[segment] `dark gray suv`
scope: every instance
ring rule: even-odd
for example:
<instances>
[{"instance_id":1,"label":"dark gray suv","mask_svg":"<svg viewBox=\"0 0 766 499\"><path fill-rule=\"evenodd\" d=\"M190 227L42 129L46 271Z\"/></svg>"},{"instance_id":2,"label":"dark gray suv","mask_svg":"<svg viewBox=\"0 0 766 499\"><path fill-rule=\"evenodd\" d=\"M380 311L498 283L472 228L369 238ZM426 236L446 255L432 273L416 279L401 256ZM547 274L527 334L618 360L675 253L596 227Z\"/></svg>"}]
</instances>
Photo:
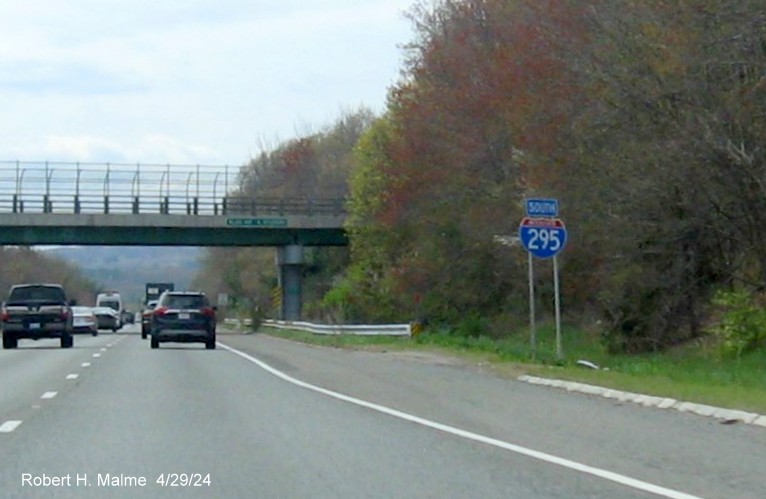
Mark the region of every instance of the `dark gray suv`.
<instances>
[{"instance_id":1,"label":"dark gray suv","mask_svg":"<svg viewBox=\"0 0 766 499\"><path fill-rule=\"evenodd\" d=\"M151 348L158 348L160 342L204 342L207 349L216 349L216 307L211 305L206 295L202 292L190 291L166 291L159 299L155 309L151 313L150 324Z\"/></svg>"}]
</instances>

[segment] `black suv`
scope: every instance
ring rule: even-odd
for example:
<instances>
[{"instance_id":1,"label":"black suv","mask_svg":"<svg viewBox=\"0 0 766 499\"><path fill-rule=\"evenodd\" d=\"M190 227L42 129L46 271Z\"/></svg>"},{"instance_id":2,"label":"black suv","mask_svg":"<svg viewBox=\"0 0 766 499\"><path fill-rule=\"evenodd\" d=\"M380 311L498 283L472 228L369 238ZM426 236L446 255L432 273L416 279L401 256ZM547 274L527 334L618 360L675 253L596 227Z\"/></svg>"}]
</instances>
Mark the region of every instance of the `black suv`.
<instances>
[{"instance_id":1,"label":"black suv","mask_svg":"<svg viewBox=\"0 0 766 499\"><path fill-rule=\"evenodd\" d=\"M155 308L152 312L149 326L151 337L150 343L152 348L158 348L160 342L204 342L207 349L216 349L216 306L211 306L206 294L199 292L167 291L161 295Z\"/></svg>"},{"instance_id":2,"label":"black suv","mask_svg":"<svg viewBox=\"0 0 766 499\"><path fill-rule=\"evenodd\" d=\"M61 348L71 348L73 344L73 314L64 290L60 284L20 284L11 287L7 299L0 312L3 332L3 349L12 349L17 347L19 339L59 338Z\"/></svg>"}]
</instances>

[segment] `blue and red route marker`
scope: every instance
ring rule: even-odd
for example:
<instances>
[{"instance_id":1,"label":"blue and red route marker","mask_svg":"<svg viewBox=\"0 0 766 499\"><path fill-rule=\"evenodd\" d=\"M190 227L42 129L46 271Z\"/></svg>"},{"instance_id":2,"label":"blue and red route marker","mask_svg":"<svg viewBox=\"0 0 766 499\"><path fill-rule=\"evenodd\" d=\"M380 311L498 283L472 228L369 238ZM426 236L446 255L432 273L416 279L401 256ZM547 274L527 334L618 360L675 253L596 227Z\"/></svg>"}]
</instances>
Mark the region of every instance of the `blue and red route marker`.
<instances>
[{"instance_id":1,"label":"blue and red route marker","mask_svg":"<svg viewBox=\"0 0 766 499\"><path fill-rule=\"evenodd\" d=\"M567 239L567 232L563 220L556 218L548 218L524 217L520 225L519 232L520 240L525 248L534 256L538 258L545 259L553 257L559 253L565 246Z\"/></svg>"}]
</instances>

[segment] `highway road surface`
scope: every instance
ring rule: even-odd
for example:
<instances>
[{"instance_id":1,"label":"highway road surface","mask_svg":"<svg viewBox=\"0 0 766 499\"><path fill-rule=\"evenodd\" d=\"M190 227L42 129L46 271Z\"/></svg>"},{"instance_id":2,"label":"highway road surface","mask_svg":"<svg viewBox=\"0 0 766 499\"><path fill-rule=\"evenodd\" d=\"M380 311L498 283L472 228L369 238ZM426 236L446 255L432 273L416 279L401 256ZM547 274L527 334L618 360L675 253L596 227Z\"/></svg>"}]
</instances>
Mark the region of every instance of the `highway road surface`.
<instances>
[{"instance_id":1,"label":"highway road surface","mask_svg":"<svg viewBox=\"0 0 766 499\"><path fill-rule=\"evenodd\" d=\"M766 429L743 425L725 425L713 419L643 407L519 383L456 360L425 353L378 353L309 347L262 335L220 334L217 350L206 350L202 344L164 344L154 351L133 326L116 333L76 337L74 349L59 349L56 340L21 341L17 350L0 350L0 498L146 497L151 498L601 498L766 498Z\"/></svg>"}]
</instances>

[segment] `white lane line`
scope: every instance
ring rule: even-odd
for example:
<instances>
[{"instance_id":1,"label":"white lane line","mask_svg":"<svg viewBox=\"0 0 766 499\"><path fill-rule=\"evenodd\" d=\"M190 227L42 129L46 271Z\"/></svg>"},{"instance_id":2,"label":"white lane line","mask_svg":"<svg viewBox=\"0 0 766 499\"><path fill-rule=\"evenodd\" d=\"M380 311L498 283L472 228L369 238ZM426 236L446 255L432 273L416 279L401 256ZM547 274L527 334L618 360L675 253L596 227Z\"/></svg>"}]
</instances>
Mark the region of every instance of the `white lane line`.
<instances>
[{"instance_id":1,"label":"white lane line","mask_svg":"<svg viewBox=\"0 0 766 499\"><path fill-rule=\"evenodd\" d=\"M78 374L72 373L73 374L68 374L66 377L66 379L76 379L80 376Z\"/></svg>"},{"instance_id":2,"label":"white lane line","mask_svg":"<svg viewBox=\"0 0 766 499\"><path fill-rule=\"evenodd\" d=\"M703 499L700 497L660 486L624 475L594 467L550 454L464 430L359 399L310 384L292 377L278 370L250 355L219 342L221 347L251 362L280 379L295 385L330 397L437 430L474 441L490 445L538 460L587 474L625 486L671 499Z\"/></svg>"},{"instance_id":3,"label":"white lane line","mask_svg":"<svg viewBox=\"0 0 766 499\"><path fill-rule=\"evenodd\" d=\"M107 348L101 348L100 350L103 352L107 351Z\"/></svg>"},{"instance_id":4,"label":"white lane line","mask_svg":"<svg viewBox=\"0 0 766 499\"><path fill-rule=\"evenodd\" d=\"M21 420L9 420L0 425L0 433L9 433L15 430L22 422Z\"/></svg>"},{"instance_id":5,"label":"white lane line","mask_svg":"<svg viewBox=\"0 0 766 499\"><path fill-rule=\"evenodd\" d=\"M89 362L83 362L81 365L81 367L90 367L91 365L91 363Z\"/></svg>"},{"instance_id":6,"label":"white lane line","mask_svg":"<svg viewBox=\"0 0 766 499\"><path fill-rule=\"evenodd\" d=\"M98 358L102 356L101 355L100 353L94 353L93 356L94 358Z\"/></svg>"},{"instance_id":7,"label":"white lane line","mask_svg":"<svg viewBox=\"0 0 766 499\"><path fill-rule=\"evenodd\" d=\"M57 392L55 391L48 391L50 392L45 392L41 397L41 399L50 399L54 398L57 394Z\"/></svg>"}]
</instances>

